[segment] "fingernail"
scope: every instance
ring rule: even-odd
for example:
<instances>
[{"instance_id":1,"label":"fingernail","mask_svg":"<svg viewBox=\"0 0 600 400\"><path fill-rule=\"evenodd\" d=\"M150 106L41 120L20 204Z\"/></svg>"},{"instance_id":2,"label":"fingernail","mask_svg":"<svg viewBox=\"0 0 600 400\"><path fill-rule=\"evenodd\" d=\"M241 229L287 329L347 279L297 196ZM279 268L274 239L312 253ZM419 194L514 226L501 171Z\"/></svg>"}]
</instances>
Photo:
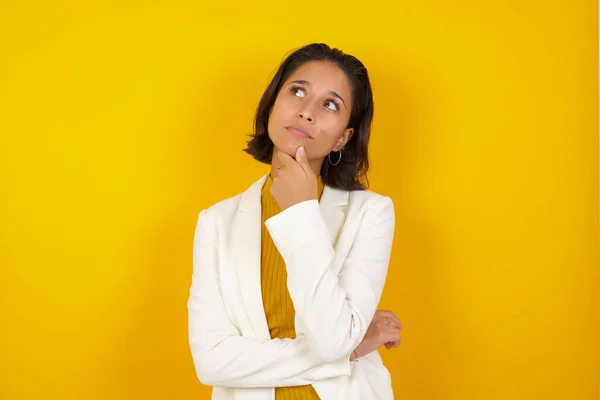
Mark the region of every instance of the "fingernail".
<instances>
[{"instance_id":1,"label":"fingernail","mask_svg":"<svg viewBox=\"0 0 600 400\"><path fill-rule=\"evenodd\" d=\"M299 149L299 153L300 155L304 155L305 154L305 150L303 146L300 146Z\"/></svg>"}]
</instances>

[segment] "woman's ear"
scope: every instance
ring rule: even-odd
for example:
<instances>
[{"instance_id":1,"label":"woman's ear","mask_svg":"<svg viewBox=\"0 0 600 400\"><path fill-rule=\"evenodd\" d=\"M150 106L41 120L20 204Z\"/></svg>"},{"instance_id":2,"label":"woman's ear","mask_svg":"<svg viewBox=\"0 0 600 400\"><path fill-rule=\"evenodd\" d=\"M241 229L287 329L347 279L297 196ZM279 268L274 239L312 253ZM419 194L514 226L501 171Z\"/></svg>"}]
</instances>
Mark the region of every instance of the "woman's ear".
<instances>
[{"instance_id":1,"label":"woman's ear","mask_svg":"<svg viewBox=\"0 0 600 400\"><path fill-rule=\"evenodd\" d=\"M340 151L346 144L350 139L354 133L354 129L352 128L347 128L342 134L336 143L335 147L334 147L333 151L336 152Z\"/></svg>"}]
</instances>

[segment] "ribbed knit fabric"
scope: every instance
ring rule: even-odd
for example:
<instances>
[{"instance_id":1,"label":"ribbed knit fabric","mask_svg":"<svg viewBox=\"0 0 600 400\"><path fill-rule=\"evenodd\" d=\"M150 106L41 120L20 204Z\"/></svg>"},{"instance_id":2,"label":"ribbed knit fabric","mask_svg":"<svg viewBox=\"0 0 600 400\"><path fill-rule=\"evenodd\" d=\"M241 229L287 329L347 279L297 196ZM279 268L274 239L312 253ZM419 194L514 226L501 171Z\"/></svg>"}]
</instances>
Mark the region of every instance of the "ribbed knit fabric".
<instances>
[{"instance_id":1,"label":"ribbed knit fabric","mask_svg":"<svg viewBox=\"0 0 600 400\"><path fill-rule=\"evenodd\" d=\"M270 235L264 223L267 219L279 213L281 209L270 192L270 188L273 182L269 175L262 190L261 202L262 206L261 275L262 296L266 317L272 339L279 338L296 338L296 333L294 324L295 310L287 288L287 273L285 264ZM319 396L311 385L291 387L280 387L275 389L275 400L318 400ZM318 195L320 199L324 186L319 176L318 181Z\"/></svg>"}]
</instances>

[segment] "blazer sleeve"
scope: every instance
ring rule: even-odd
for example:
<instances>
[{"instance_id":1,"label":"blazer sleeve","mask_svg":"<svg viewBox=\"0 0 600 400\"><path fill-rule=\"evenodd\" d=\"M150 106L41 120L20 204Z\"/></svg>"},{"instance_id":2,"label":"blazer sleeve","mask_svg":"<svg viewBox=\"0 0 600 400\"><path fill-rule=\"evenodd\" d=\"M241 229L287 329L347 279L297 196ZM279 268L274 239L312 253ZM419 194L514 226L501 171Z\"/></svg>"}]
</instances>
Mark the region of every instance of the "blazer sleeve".
<instances>
[{"instance_id":1,"label":"blazer sleeve","mask_svg":"<svg viewBox=\"0 0 600 400\"><path fill-rule=\"evenodd\" d=\"M204 209L199 215L194 237L193 256L193 271L188 304L188 323L189 343L196 372L201 383L211 386L238 387L275 387L305 385L333 377L350 375L352 363L348 359L326 364L312 350L307 338L301 335L294 339L277 339L267 340L242 336L230 320L226 311L220 289L219 275L217 262L218 254L214 232L214 226L210 221L209 213Z\"/></svg>"},{"instance_id":2,"label":"blazer sleeve","mask_svg":"<svg viewBox=\"0 0 600 400\"><path fill-rule=\"evenodd\" d=\"M266 221L267 227L286 264L288 275L288 289L298 317L304 322L307 337L311 346L324 362L333 362L347 358L362 340L375 313L382 293L388 269L395 226L395 217L393 203L389 197L379 196L367 205L351 248L344 261L339 275L334 272L330 266L335 254L317 200L305 201L290 207Z\"/></svg>"}]
</instances>

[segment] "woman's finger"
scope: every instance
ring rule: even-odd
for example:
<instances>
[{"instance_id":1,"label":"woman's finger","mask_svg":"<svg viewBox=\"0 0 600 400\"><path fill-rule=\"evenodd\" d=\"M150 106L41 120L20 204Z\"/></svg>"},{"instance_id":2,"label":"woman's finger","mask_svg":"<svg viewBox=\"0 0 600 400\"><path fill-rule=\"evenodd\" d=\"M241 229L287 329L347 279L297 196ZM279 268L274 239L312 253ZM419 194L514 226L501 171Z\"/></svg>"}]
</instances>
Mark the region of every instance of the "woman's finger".
<instances>
[{"instance_id":1,"label":"woman's finger","mask_svg":"<svg viewBox=\"0 0 600 400\"><path fill-rule=\"evenodd\" d=\"M400 341L400 330L392 327L384 330L381 333L382 345L386 343L392 342L396 342Z\"/></svg>"},{"instance_id":2,"label":"woman's finger","mask_svg":"<svg viewBox=\"0 0 600 400\"><path fill-rule=\"evenodd\" d=\"M381 310L377 313L382 317L383 317L386 324L391 325L397 328L398 329L402 329L402 326L400 321L395 314L391 311L383 310ZM389 321L391 323L386 323Z\"/></svg>"},{"instance_id":3,"label":"woman's finger","mask_svg":"<svg viewBox=\"0 0 600 400\"><path fill-rule=\"evenodd\" d=\"M289 167L296 163L294 159L286 153L282 151L279 151L275 152L280 164L281 168L278 168L279 171L282 171L286 169L289 169Z\"/></svg>"},{"instance_id":4,"label":"woman's finger","mask_svg":"<svg viewBox=\"0 0 600 400\"><path fill-rule=\"evenodd\" d=\"M385 343L385 346L387 350L389 350L393 348L398 348L401 342L402 341L397 341L393 342L389 342Z\"/></svg>"},{"instance_id":5,"label":"woman's finger","mask_svg":"<svg viewBox=\"0 0 600 400\"><path fill-rule=\"evenodd\" d=\"M388 317L394 321L397 322L399 329L402 329L402 325L400 320L399 319L395 314L393 311L386 311L386 313L387 317Z\"/></svg>"}]
</instances>

